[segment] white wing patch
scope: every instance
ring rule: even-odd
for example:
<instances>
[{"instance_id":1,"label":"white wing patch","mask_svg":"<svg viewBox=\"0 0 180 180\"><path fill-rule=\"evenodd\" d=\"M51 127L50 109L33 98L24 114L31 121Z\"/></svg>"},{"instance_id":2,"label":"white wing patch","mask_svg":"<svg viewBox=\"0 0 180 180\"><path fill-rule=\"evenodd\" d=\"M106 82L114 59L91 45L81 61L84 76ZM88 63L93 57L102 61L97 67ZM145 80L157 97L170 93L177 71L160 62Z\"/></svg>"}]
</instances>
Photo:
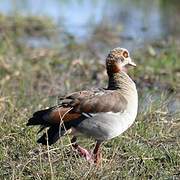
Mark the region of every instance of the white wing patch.
<instances>
[{"instance_id":1,"label":"white wing patch","mask_svg":"<svg viewBox=\"0 0 180 180\"><path fill-rule=\"evenodd\" d=\"M94 117L95 116L100 114L102 113L86 113L84 112L81 114L88 118ZM120 116L124 114L125 114L127 113L117 112L118 113L113 112L109 111L111 112L101 112L104 114L111 114L116 116Z\"/></svg>"},{"instance_id":2,"label":"white wing patch","mask_svg":"<svg viewBox=\"0 0 180 180\"><path fill-rule=\"evenodd\" d=\"M81 114L88 118L90 118L94 116L92 113L84 113L84 112Z\"/></svg>"}]
</instances>

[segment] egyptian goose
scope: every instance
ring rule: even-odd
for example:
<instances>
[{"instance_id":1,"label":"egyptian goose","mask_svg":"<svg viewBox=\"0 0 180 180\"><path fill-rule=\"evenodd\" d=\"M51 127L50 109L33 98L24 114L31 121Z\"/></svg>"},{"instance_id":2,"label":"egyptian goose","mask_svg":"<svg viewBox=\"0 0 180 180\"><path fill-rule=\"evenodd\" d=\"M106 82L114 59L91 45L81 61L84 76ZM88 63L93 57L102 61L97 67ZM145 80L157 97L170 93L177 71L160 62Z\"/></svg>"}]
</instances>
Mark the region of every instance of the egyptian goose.
<instances>
[{"instance_id":1,"label":"egyptian goose","mask_svg":"<svg viewBox=\"0 0 180 180\"><path fill-rule=\"evenodd\" d=\"M46 128L49 128L47 132L42 135L36 142L46 145L53 145L60 137L68 133L73 135L71 142L73 147L80 155L88 160L97 164L100 162L101 157L100 146L103 141L111 139L118 136L130 127L136 118L138 105L138 97L135 83L132 80L127 74L127 70L128 66L137 66L130 57L128 50L123 48L118 47L110 51L106 59L106 66L109 79L107 88L102 88L90 90L79 91L60 98L58 105L47 109L38 111L33 114L33 117L28 120L27 126L36 125L40 125L41 127L40 131ZM96 144L92 155L85 149L78 145L76 140L79 133L83 134L96 140Z\"/></svg>"}]
</instances>

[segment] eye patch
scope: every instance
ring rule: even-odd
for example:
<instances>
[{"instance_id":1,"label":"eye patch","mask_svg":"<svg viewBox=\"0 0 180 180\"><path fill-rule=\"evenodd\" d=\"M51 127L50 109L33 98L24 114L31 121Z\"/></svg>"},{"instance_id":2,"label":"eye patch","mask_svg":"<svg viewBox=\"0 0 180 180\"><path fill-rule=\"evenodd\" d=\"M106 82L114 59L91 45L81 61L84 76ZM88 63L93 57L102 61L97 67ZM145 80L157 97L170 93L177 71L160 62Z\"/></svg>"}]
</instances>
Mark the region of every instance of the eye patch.
<instances>
[{"instance_id":1,"label":"eye patch","mask_svg":"<svg viewBox=\"0 0 180 180\"><path fill-rule=\"evenodd\" d=\"M127 58L129 57L128 53L129 52L125 51L124 50L123 55L126 59Z\"/></svg>"}]
</instances>

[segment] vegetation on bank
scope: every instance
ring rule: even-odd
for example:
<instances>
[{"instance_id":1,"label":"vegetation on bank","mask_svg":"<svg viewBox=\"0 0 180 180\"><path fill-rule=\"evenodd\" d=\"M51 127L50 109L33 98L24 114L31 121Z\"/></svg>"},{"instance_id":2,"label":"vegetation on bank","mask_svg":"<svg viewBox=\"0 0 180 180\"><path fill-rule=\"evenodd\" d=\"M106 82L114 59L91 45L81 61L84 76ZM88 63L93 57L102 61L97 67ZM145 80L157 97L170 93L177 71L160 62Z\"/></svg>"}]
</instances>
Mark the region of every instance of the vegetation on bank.
<instances>
[{"instance_id":1,"label":"vegetation on bank","mask_svg":"<svg viewBox=\"0 0 180 180\"><path fill-rule=\"evenodd\" d=\"M68 33L56 31L59 29L51 20L35 17L29 18L16 17L16 21L11 17L0 16L0 39L0 138L0 175L1 179L49 179L54 177L54 179L114 179L118 178L127 179L179 179L180 175L180 135L179 131L180 127L180 114L179 110L180 88L180 52L178 40L169 39L169 40L157 42L147 45L142 49L138 49L131 55L139 66L135 69L130 70L130 74L136 82L138 87L140 103L139 104L139 113L135 123L130 129L121 136L105 143L103 147L103 162L101 167L97 168L87 163L84 159L77 157L76 153L72 153L72 148L70 144L69 137L64 137L56 144L51 147L45 147L41 146L36 143L37 135L37 128L26 128L26 121L34 111L48 106L56 104L56 95L68 93L73 91L92 87L93 86L106 86L107 78L104 66L104 61L105 57L99 56L102 52L95 52L88 42L79 43ZM26 41L33 38L43 38L53 43L46 47L32 47L26 44ZM80 138L79 143L91 150L93 146L93 141L89 139ZM55 44L60 36L59 44Z\"/></svg>"}]
</instances>

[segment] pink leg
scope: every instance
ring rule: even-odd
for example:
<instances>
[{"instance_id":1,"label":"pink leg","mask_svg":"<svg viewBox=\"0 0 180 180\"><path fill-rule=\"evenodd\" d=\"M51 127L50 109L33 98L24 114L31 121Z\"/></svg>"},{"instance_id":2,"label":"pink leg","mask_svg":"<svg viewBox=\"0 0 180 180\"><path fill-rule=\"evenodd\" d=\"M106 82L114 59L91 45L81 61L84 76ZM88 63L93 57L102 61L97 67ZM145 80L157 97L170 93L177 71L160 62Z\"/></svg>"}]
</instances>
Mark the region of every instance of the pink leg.
<instances>
[{"instance_id":1,"label":"pink leg","mask_svg":"<svg viewBox=\"0 0 180 180\"><path fill-rule=\"evenodd\" d=\"M72 145L75 150L77 150L77 151L81 157L85 157L85 158L87 161L92 162L92 155L84 148L83 148L77 144L76 140L78 139L74 136L71 141Z\"/></svg>"},{"instance_id":2,"label":"pink leg","mask_svg":"<svg viewBox=\"0 0 180 180\"><path fill-rule=\"evenodd\" d=\"M100 151L100 148L101 142L98 142L97 140L97 142L94 149L93 153L94 157L94 163L98 166L99 165L101 161L102 155Z\"/></svg>"}]
</instances>

